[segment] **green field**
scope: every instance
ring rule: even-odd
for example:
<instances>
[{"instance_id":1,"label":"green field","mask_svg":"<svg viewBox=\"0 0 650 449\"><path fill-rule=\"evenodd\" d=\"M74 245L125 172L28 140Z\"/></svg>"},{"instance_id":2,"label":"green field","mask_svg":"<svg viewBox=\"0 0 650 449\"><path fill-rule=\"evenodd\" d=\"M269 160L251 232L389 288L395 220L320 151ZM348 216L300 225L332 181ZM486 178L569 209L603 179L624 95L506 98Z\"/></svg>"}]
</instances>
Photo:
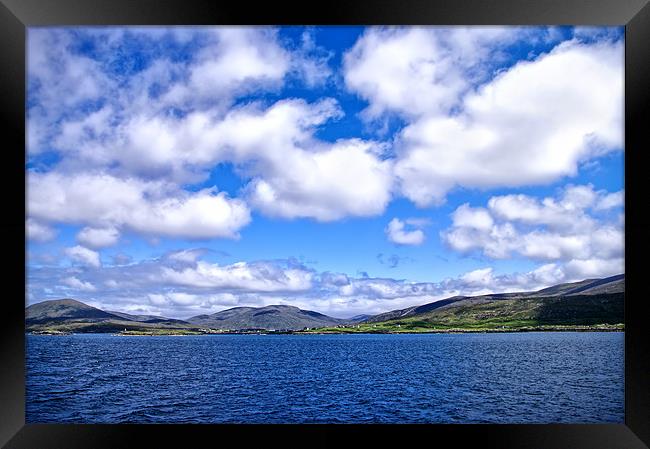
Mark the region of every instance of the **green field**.
<instances>
[{"instance_id":1,"label":"green field","mask_svg":"<svg viewBox=\"0 0 650 449\"><path fill-rule=\"evenodd\" d=\"M478 332L586 330L623 330L623 294L619 295L592 295L564 297L493 300L488 302L464 301L414 316L373 323L365 323L316 329L312 329L305 332L338 333L401 333L424 332Z\"/></svg>"},{"instance_id":2,"label":"green field","mask_svg":"<svg viewBox=\"0 0 650 449\"><path fill-rule=\"evenodd\" d=\"M624 292L617 293L540 297L534 296L499 298L489 297L471 297L430 304L423 308L407 309L389 315L401 317L382 321L381 317L371 318L371 322L341 324L328 327L313 328L293 333L407 333L430 332L499 332L522 331L560 331L565 330L588 331L611 331L624 329ZM273 331L246 329L227 331L187 323L170 321L153 323L122 320L113 318L107 319L100 315L106 312L86 307L96 315L88 318L57 316L28 320L26 324L26 331L52 334L61 333L111 333L123 335L194 335L208 333L273 333Z\"/></svg>"}]
</instances>

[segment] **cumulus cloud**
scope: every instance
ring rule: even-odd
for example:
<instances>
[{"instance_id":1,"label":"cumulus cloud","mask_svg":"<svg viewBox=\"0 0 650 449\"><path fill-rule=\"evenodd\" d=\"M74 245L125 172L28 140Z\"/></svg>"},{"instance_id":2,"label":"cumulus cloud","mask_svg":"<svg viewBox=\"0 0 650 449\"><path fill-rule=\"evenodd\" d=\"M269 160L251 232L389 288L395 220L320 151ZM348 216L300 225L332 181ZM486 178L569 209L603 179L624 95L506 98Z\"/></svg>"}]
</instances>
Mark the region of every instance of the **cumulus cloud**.
<instances>
[{"instance_id":1,"label":"cumulus cloud","mask_svg":"<svg viewBox=\"0 0 650 449\"><path fill-rule=\"evenodd\" d=\"M292 52L291 63L292 71L296 73L305 83L309 87L315 87L325 84L331 77L333 73L329 65L329 60L334 56L332 52L324 48L317 45L315 41L315 34L313 30L306 30L301 34L300 46Z\"/></svg>"},{"instance_id":2,"label":"cumulus cloud","mask_svg":"<svg viewBox=\"0 0 650 449\"><path fill-rule=\"evenodd\" d=\"M623 271L624 232L619 223L593 216L603 200L610 198L610 194L604 191L596 192L591 185L566 187L558 198L545 198L541 200L523 194L499 196L490 198L486 208L473 208L466 204L460 206L452 215L452 226L441 234L442 239L453 249L465 253L476 251L493 258L507 258L518 256L544 261L566 261L568 272L590 276L611 274Z\"/></svg>"},{"instance_id":3,"label":"cumulus cloud","mask_svg":"<svg viewBox=\"0 0 650 449\"><path fill-rule=\"evenodd\" d=\"M482 82L475 83L476 70L490 72L490 61L496 52L527 32L500 28L459 28L449 32L434 28L380 29L368 30L345 57L345 78L347 86L370 102L366 113L373 117L390 111L402 115L408 123L397 137L395 172L402 194L421 207L443 203L448 191L456 186L485 188L546 184L561 177L576 175L579 163L623 146L623 45L621 41L584 42L580 40L565 41L547 53L503 69L493 77L479 77Z\"/></svg>"},{"instance_id":4,"label":"cumulus cloud","mask_svg":"<svg viewBox=\"0 0 650 449\"><path fill-rule=\"evenodd\" d=\"M207 252L207 249L197 248L187 249L172 252L166 255L167 260L182 262L183 263L194 264L201 256Z\"/></svg>"},{"instance_id":5,"label":"cumulus cloud","mask_svg":"<svg viewBox=\"0 0 650 449\"><path fill-rule=\"evenodd\" d=\"M624 193L622 190L618 192L611 193L601 198L598 202L596 206L596 210L606 210L614 208L624 206Z\"/></svg>"},{"instance_id":6,"label":"cumulus cloud","mask_svg":"<svg viewBox=\"0 0 650 449\"><path fill-rule=\"evenodd\" d=\"M78 246L70 247L65 249L65 254L72 260L81 264L97 268L101 265L99 254L98 252L89 249L82 246L76 245Z\"/></svg>"},{"instance_id":7,"label":"cumulus cloud","mask_svg":"<svg viewBox=\"0 0 650 449\"><path fill-rule=\"evenodd\" d=\"M118 230L114 228L98 228L84 227L77 235L77 240L84 246L95 249L111 246L117 243L120 237L120 234Z\"/></svg>"},{"instance_id":8,"label":"cumulus cloud","mask_svg":"<svg viewBox=\"0 0 650 449\"><path fill-rule=\"evenodd\" d=\"M206 288L227 288L266 292L281 291L301 291L310 289L312 272L301 268L282 268L277 265L263 262L252 264L241 262L225 266L199 261L195 267L190 267L180 270L164 267L161 273L162 279L173 284Z\"/></svg>"},{"instance_id":9,"label":"cumulus cloud","mask_svg":"<svg viewBox=\"0 0 650 449\"><path fill-rule=\"evenodd\" d=\"M465 282L470 286L479 286L483 287L488 285L493 282L493 278L492 274L493 270L492 268L482 268L484 269L479 269L468 272L461 276L461 280Z\"/></svg>"},{"instance_id":10,"label":"cumulus cloud","mask_svg":"<svg viewBox=\"0 0 650 449\"><path fill-rule=\"evenodd\" d=\"M307 30L296 45L281 39L275 29L257 27L183 28L32 30L28 33L28 238L34 241L53 239L57 223L78 226L77 245L64 252L78 267L40 266L30 271L30 294L52 297L72 288L82 298L129 312L190 316L236 305L292 304L336 315L375 313L461 294L539 288L555 283L622 272L623 268L623 192L599 192L591 186L569 186L557 197L541 199L517 194L495 196L482 206L458 205L442 238L454 250L497 258L530 258L543 264L527 273L498 274L491 268L480 268L453 278L425 283L338 273L321 273L289 261L248 261L225 265L205 262L201 248L178 249L154 260L135 262L123 252L113 257L113 265L102 266L97 250L118 244L121 236L133 232L150 238L237 239L255 210L268 216L289 219L308 218L323 222L381 215L393 199L402 196L423 207L441 204L454 187L486 189L546 184L577 173L578 167L597 157L622 148L623 43L610 31L575 29L574 38L543 54L532 51L526 60L515 61L506 52L510 45L542 41L547 45L563 39L560 30L487 27L368 28L342 59L344 86L368 104L360 116L365 121L397 119L399 129L384 142L338 133L337 121L353 116L332 98L275 98L284 86L318 88L335 84L330 64L333 55L316 44L315 34ZM401 245L422 245L426 219L394 218L385 229L388 240ZM242 187L232 196L209 184L219 164L231 166ZM78 36L93 42L95 52L79 52ZM323 138L332 124L338 139Z\"/></svg>"},{"instance_id":11,"label":"cumulus cloud","mask_svg":"<svg viewBox=\"0 0 650 449\"><path fill-rule=\"evenodd\" d=\"M300 151L288 156L283 169L279 170L277 166L271 166L272 171L267 175L256 178L248 188L250 203L269 215L289 218L310 217L322 221L336 220L348 216L370 216L382 214L391 197L392 178L390 162L380 160L373 152L373 144L359 141L348 141L335 143L330 149L312 154Z\"/></svg>"},{"instance_id":12,"label":"cumulus cloud","mask_svg":"<svg viewBox=\"0 0 650 449\"><path fill-rule=\"evenodd\" d=\"M313 33L305 31L297 48L285 48L271 28L220 27L211 29L89 31L106 54L127 42L141 42L158 49L157 57L145 58L145 67L127 75L111 73L109 62L74 53L71 35L50 30L30 30L30 133L48 136L49 148L64 156L60 165L69 171L87 170L108 171L123 178L162 179L181 185L202 182L218 163L233 163L245 184L248 203L268 215L289 218L313 218L321 221L380 214L397 193L422 206L441 203L454 186L485 188L542 184L576 172L579 163L622 146L622 42L577 39L563 42L546 54L509 66L502 51L522 39L538 39L539 30L497 27L369 28L343 58L345 86L368 101L367 118L397 112L407 123L391 144L351 138L326 143L314 137L318 128L341 117L343 112L333 99L309 102L287 98L269 106L258 103L231 106L237 96L279 88L289 73L298 74L308 86L316 86L329 76L329 54L315 44ZM64 109L46 108L51 100L40 86L60 83L64 93L83 78L85 85ZM167 38L189 46L190 59L184 64L167 56L158 45ZM103 94L97 106L71 113L71 106ZM63 64L53 65L49 55L59 55ZM59 44L52 52L50 40Z\"/></svg>"},{"instance_id":13,"label":"cumulus cloud","mask_svg":"<svg viewBox=\"0 0 650 449\"><path fill-rule=\"evenodd\" d=\"M358 139L341 139L332 143L316 140L313 136L318 126L335 119L342 113L335 100L326 99L313 103L295 100L280 100L267 109L255 104L233 110L224 117L217 118L207 112L195 111L182 118L137 116L117 128L115 137L104 142L88 141L86 145L74 146L79 160L97 167L117 166L122 172L140 177L170 180L180 183L202 180L208 171L221 162L233 162L245 180L251 180L245 190L250 203L268 215L288 218L307 217L323 221L335 220L347 216L367 216L381 213L391 198L393 182L392 163L379 157L384 149L380 143Z\"/></svg>"},{"instance_id":14,"label":"cumulus cloud","mask_svg":"<svg viewBox=\"0 0 650 449\"><path fill-rule=\"evenodd\" d=\"M231 162L238 166L252 203L266 214L290 218L299 217L333 220L349 215L365 216L380 213L389 200L392 181L390 163L378 159L379 144L353 139L324 143L312 138L317 126L342 114L335 101L326 99L309 104L301 100L280 101L268 109L256 103L230 109L235 98L256 91L271 91L282 86L288 73L292 73L309 86L320 84L329 76L328 61L331 55L316 45L312 33L305 32L297 49L284 48L274 28L219 27L171 30L153 29L148 32L138 29L80 30L97 43L97 52L92 56L76 54L72 34L46 29L30 31L30 114L28 125L34 133L47 137L49 151L57 152L62 159L58 165L59 171L71 174L92 170L135 183L159 179L182 186L203 181L218 163ZM200 192L179 203L169 199L164 218L179 208L183 213L164 221L156 232L171 235L183 234L184 230L170 229L186 215L195 225L201 208L212 209L212 222L225 215L224 222L235 221L232 225L217 223L218 230L196 231L202 237L224 236L236 238L238 228L247 222L248 213L243 204L211 192ZM56 96L56 89L46 91L38 86L60 83L70 87L80 83L73 75L93 81L83 99L95 101L80 113L71 113L68 105L59 109L46 108L50 94ZM154 54L143 57L144 68L128 73L113 73L110 69L112 61L102 59L121 46L136 43L153 47ZM47 66L57 66L49 57L52 37L59 45L56 50L63 61L83 61L83 69L50 71ZM172 60L164 51L178 51L178 45L189 45L189 59L185 64ZM161 217L153 217L141 226L129 223L131 227L148 229ZM35 138L29 150L33 156L41 150ZM42 122L48 124L47 131L40 131ZM51 111L44 116L40 109Z\"/></svg>"},{"instance_id":15,"label":"cumulus cloud","mask_svg":"<svg viewBox=\"0 0 650 449\"><path fill-rule=\"evenodd\" d=\"M60 118L72 116L88 102L96 100L101 97L113 86L112 81L101 69L100 64L88 57L72 53L67 50L73 43L73 35L62 30L52 29L43 29L39 31L32 29L27 32L27 43L28 109L27 144L29 152L38 153L46 150L51 137L56 134Z\"/></svg>"},{"instance_id":16,"label":"cumulus cloud","mask_svg":"<svg viewBox=\"0 0 650 449\"><path fill-rule=\"evenodd\" d=\"M410 27L406 28L370 28L344 56L344 79L348 88L358 93L370 103L365 113L371 119L386 111L394 111L407 117L414 117L426 114L447 114L458 102L459 96L469 88L471 80L466 71L493 55L497 44L503 45L515 40L522 29L499 27L474 27L470 29L457 27Z\"/></svg>"},{"instance_id":17,"label":"cumulus cloud","mask_svg":"<svg viewBox=\"0 0 650 449\"><path fill-rule=\"evenodd\" d=\"M56 236L56 231L52 228L48 226L42 224L31 218L26 220L26 234L28 239L43 242L51 240Z\"/></svg>"},{"instance_id":18,"label":"cumulus cloud","mask_svg":"<svg viewBox=\"0 0 650 449\"><path fill-rule=\"evenodd\" d=\"M254 105L232 111L222 121L213 121L192 115L179 125L183 128L169 133L176 140L163 148L169 148L170 160L180 164L185 156L190 163L201 165L230 161L242 165L241 172L251 180L245 191L250 203L268 215L288 218L307 217L323 221L335 220L347 216L367 216L382 213L391 197L392 179L392 163L379 158L382 148L378 143L353 139L343 139L333 143L322 142L313 138L316 127L339 116L341 112L335 100L327 99L311 104L298 100L282 100L266 109ZM191 153L183 152L186 147L194 148Z\"/></svg>"},{"instance_id":19,"label":"cumulus cloud","mask_svg":"<svg viewBox=\"0 0 650 449\"><path fill-rule=\"evenodd\" d=\"M177 307L175 306L208 309L217 307L226 308L236 306L240 303L235 295L228 293L201 295L179 292L171 292L162 294L150 294L146 297L152 305L158 307Z\"/></svg>"},{"instance_id":20,"label":"cumulus cloud","mask_svg":"<svg viewBox=\"0 0 650 449\"><path fill-rule=\"evenodd\" d=\"M137 232L162 236L177 236L193 238L212 238L217 237L238 238L238 231L250 222L250 212L242 200L229 198L224 192L217 193L212 189L205 189L191 193L162 182L143 181L135 178L118 178L105 173L66 174L54 172L43 173L28 173L28 211L31 216L45 221L89 224L94 228L103 228L102 231L86 229L80 233L80 239L105 246L118 237L115 232L107 229L126 227Z\"/></svg>"},{"instance_id":21,"label":"cumulus cloud","mask_svg":"<svg viewBox=\"0 0 650 449\"><path fill-rule=\"evenodd\" d=\"M217 311L238 306L256 307L273 304L287 304L340 317L350 317L360 313L376 313L423 304L458 295L468 296L501 292L532 291L560 283L622 273L622 259L592 259L561 261L544 264L530 271L499 274L491 267L478 268L457 276L429 282L412 282L405 280L367 276L354 278L343 273L329 272L318 273L291 260L239 262L227 265L219 265L199 260L180 266L166 255L157 259L145 260L126 266L90 266L83 269L57 266L35 267L28 272L31 297L38 300L60 298L74 288L74 297L104 309L181 318ZM182 254L189 249L175 251L170 254Z\"/></svg>"},{"instance_id":22,"label":"cumulus cloud","mask_svg":"<svg viewBox=\"0 0 650 449\"><path fill-rule=\"evenodd\" d=\"M398 218L393 218L386 227L385 231L389 241L401 245L415 245L413 246L421 245L424 241L425 237L424 233L421 229L405 230L406 223Z\"/></svg>"},{"instance_id":23,"label":"cumulus cloud","mask_svg":"<svg viewBox=\"0 0 650 449\"><path fill-rule=\"evenodd\" d=\"M276 85L281 82L289 68L289 55L278 43L275 30L269 28L241 27L215 27L210 33L212 39L198 54L194 63L190 68L188 85L178 85L166 95L196 101L201 98L217 99L224 96L229 97L239 90L255 88L265 84Z\"/></svg>"},{"instance_id":24,"label":"cumulus cloud","mask_svg":"<svg viewBox=\"0 0 650 449\"><path fill-rule=\"evenodd\" d=\"M405 195L420 206L442 202L450 189L457 185L482 188L544 184L564 176L576 174L579 162L615 149L623 148L622 110L623 80L622 43L604 43L589 45L570 42L558 46L551 52L533 61L521 62L464 98L461 114L453 117L425 116L406 127L400 137L401 153L395 169Z\"/></svg>"},{"instance_id":25,"label":"cumulus cloud","mask_svg":"<svg viewBox=\"0 0 650 449\"><path fill-rule=\"evenodd\" d=\"M73 277L68 277L61 280L61 283L72 288L73 289L81 291L87 291L91 292L97 290L95 286L89 282L85 282L80 280L76 277L72 276Z\"/></svg>"},{"instance_id":26,"label":"cumulus cloud","mask_svg":"<svg viewBox=\"0 0 650 449\"><path fill-rule=\"evenodd\" d=\"M276 29L264 27L224 27L130 28L82 28L72 32L63 29L51 28L31 29L28 34L28 74L30 86L30 125L35 135L39 135L40 126L32 127L31 118L40 124L45 122L53 126L47 130L53 132L57 126L65 127L70 120L76 121L83 120L88 111L81 108L76 112L72 106L85 105L88 101L103 100L104 104L120 111L112 116L113 120L139 112L158 113L173 107L184 109L193 108L222 110L232 104L234 98L257 89L274 89L280 86L290 67L290 54L278 41ZM90 55L76 51L80 36L92 42L96 50ZM133 48L139 58L137 62L129 59L124 48ZM174 59L175 52L183 52L186 60L182 63ZM36 140L30 143L30 151L37 151ZM106 110L102 106L95 111Z\"/></svg>"},{"instance_id":27,"label":"cumulus cloud","mask_svg":"<svg viewBox=\"0 0 650 449\"><path fill-rule=\"evenodd\" d=\"M467 202L457 208L452 215L453 223L455 227L466 227L481 230L490 229L493 225L493 221L488 211L482 208L471 208Z\"/></svg>"}]
</instances>

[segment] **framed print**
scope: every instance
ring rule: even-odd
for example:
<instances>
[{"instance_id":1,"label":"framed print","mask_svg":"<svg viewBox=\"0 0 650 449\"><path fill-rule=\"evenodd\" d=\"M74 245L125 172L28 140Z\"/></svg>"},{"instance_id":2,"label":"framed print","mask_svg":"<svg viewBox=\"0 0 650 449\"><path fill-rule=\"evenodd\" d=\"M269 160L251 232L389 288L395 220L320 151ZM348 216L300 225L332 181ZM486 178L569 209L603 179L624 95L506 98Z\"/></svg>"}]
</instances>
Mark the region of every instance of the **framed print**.
<instances>
[{"instance_id":1,"label":"framed print","mask_svg":"<svg viewBox=\"0 0 650 449\"><path fill-rule=\"evenodd\" d=\"M145 444L179 445L190 439L246 441L256 445L278 440L324 445L354 442L452 439L462 446L640 448L648 446L648 345L644 336L642 286L645 253L644 187L650 6L642 1L581 3L508 2L399 2L327 4L319 8L202 4L198 2L2 2L3 118L12 143L7 145L4 182L11 209L3 221L9 255L3 334L1 443L9 447L132 447Z\"/></svg>"}]
</instances>

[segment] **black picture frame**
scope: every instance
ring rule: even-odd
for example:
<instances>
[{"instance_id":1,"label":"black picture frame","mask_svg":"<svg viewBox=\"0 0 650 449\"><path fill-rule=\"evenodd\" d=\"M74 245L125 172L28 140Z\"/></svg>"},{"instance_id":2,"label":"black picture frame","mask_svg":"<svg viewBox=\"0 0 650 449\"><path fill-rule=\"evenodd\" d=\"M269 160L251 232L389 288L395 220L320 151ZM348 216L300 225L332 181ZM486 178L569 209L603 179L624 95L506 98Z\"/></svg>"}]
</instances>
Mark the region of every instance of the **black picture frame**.
<instances>
[{"instance_id":1,"label":"black picture frame","mask_svg":"<svg viewBox=\"0 0 650 449\"><path fill-rule=\"evenodd\" d=\"M0 220L6 257L3 271L4 285L11 287L2 302L0 385L0 445L9 448L165 447L204 444L268 445L275 442L285 445L331 446L346 443L393 442L407 444L436 444L446 441L456 447L578 448L642 448L650 446L650 347L645 333L644 256L649 253L647 231L650 221L644 217L646 171L648 156L647 118L650 114L650 5L647 0L483 0L427 1L423 0L339 1L279 5L276 1L256 4L191 0L0 0L0 116L4 131L1 184L8 208ZM25 265L25 157L24 150L25 128L25 39L27 27L51 25L143 25L147 24L184 25L233 24L396 24L515 25L520 24L625 25L625 191L626 280L625 323L625 424L615 425L188 425L49 425L25 424L25 348L24 309Z\"/></svg>"}]
</instances>

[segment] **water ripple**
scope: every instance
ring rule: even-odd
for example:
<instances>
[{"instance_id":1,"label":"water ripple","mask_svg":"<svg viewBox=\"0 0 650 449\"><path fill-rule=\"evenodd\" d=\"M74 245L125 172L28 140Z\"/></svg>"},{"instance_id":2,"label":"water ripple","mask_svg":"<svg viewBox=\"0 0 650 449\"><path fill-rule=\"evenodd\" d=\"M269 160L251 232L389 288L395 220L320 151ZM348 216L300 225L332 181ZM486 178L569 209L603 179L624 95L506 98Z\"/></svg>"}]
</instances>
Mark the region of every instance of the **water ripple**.
<instances>
[{"instance_id":1,"label":"water ripple","mask_svg":"<svg viewBox=\"0 0 650 449\"><path fill-rule=\"evenodd\" d=\"M303 336L281 335L255 336L218 335L177 338L155 337L115 337L107 335L27 336L27 422L128 423L480 423L623 422L624 338L623 333L515 333L509 334L399 335L323 335Z\"/></svg>"}]
</instances>

